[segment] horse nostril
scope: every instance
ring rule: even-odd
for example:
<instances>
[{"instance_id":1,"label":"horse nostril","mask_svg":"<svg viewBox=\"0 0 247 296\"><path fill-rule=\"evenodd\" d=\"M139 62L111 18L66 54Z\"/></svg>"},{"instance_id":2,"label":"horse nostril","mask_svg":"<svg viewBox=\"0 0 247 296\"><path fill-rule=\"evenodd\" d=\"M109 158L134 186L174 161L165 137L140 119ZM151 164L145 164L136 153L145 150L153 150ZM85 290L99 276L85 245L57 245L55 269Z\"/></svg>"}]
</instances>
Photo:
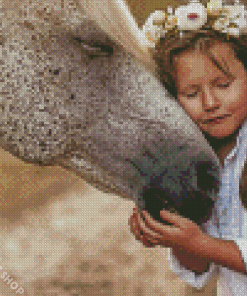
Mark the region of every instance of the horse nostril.
<instances>
[{"instance_id":1,"label":"horse nostril","mask_svg":"<svg viewBox=\"0 0 247 296\"><path fill-rule=\"evenodd\" d=\"M217 188L217 177L216 175L217 171L213 166L213 165L207 162L201 162L197 163L197 186L200 191L209 192Z\"/></svg>"},{"instance_id":2,"label":"horse nostril","mask_svg":"<svg viewBox=\"0 0 247 296\"><path fill-rule=\"evenodd\" d=\"M180 180L174 171L173 179L170 173L164 174L161 179L157 178L153 180L152 185L144 190L142 194L144 205L146 209L154 219L164 224L173 225L161 219L160 214L161 209L165 209L171 212L177 213L187 218L189 218L196 223L199 224L203 223L208 220L211 215L214 204L213 198L218 190L218 168L208 161L201 161L195 164L197 165L189 172L192 174L186 175L181 175L181 173L177 172L180 177ZM194 180L197 182L190 183ZM193 174L196 178L194 179Z\"/></svg>"},{"instance_id":3,"label":"horse nostril","mask_svg":"<svg viewBox=\"0 0 247 296\"><path fill-rule=\"evenodd\" d=\"M143 200L145 204L145 208L155 220L167 225L173 225L170 223L166 222L160 218L160 210L165 209L172 211L170 212L175 212L174 204L172 202L171 196L167 194L166 194L164 190L160 188L147 188L143 193Z\"/></svg>"}]
</instances>

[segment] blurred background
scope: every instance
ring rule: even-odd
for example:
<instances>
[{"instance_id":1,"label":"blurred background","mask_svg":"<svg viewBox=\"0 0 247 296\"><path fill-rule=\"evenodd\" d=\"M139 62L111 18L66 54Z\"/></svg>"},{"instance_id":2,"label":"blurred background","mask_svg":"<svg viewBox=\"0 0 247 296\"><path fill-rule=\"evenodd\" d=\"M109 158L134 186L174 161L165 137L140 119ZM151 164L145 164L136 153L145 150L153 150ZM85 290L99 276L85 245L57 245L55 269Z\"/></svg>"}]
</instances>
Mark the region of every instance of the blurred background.
<instances>
[{"instance_id":1,"label":"blurred background","mask_svg":"<svg viewBox=\"0 0 247 296\"><path fill-rule=\"evenodd\" d=\"M59 167L45 167L27 164L5 151L0 149L0 186L1 266L17 283L25 289L25 295L57 295L61 296L84 295L145 296L174 295L216 295L216 284L217 278L213 279L204 289L197 291L179 279L169 268L167 258L167 249L158 247L147 248L137 241L129 230L128 221L135 203L120 198L111 194L104 194L95 189L73 174ZM141 26L151 12L157 9L164 9L167 1L135 0L128 0L131 10ZM16 295L7 283L0 279L0 294L5 296ZM183 2L169 0L171 6Z\"/></svg>"}]
</instances>

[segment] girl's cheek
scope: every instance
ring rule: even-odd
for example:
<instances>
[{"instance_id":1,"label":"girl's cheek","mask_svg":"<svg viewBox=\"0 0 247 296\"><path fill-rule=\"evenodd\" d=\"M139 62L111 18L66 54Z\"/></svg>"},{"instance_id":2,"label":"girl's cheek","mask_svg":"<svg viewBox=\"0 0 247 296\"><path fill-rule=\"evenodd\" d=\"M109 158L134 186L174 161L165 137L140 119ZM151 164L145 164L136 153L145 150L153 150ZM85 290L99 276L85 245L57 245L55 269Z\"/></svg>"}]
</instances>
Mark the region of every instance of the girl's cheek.
<instances>
[{"instance_id":1,"label":"girl's cheek","mask_svg":"<svg viewBox=\"0 0 247 296\"><path fill-rule=\"evenodd\" d=\"M199 124L200 122L203 118L203 116L202 111L200 106L197 105L199 104L191 104L191 106L186 106L185 109L186 111L192 119L196 124Z\"/></svg>"}]
</instances>

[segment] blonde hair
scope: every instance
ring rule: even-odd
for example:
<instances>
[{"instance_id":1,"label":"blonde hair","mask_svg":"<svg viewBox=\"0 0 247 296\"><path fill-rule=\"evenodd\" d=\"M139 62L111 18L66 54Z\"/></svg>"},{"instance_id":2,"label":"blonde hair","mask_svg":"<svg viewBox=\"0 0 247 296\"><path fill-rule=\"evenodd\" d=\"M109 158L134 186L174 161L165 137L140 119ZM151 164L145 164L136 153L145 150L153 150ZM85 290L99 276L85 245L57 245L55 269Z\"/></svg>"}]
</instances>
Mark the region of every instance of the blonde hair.
<instances>
[{"instance_id":1,"label":"blonde hair","mask_svg":"<svg viewBox=\"0 0 247 296\"><path fill-rule=\"evenodd\" d=\"M194 50L199 51L208 56L216 66L228 76L233 76L229 72L226 66L217 61L214 57L210 52L210 48L217 42L221 42L229 44L233 49L235 53L235 57L242 62L247 72L247 35L241 35L239 39L231 36L227 37L226 34L210 29L206 30L202 28L194 31L189 31L183 32L182 36L178 35L168 39L161 38L157 44L153 53L153 55L156 65L157 76L165 87L170 93L173 97L177 98L177 91L175 83L174 74L174 58L178 57L181 53L185 51Z\"/></svg>"}]
</instances>

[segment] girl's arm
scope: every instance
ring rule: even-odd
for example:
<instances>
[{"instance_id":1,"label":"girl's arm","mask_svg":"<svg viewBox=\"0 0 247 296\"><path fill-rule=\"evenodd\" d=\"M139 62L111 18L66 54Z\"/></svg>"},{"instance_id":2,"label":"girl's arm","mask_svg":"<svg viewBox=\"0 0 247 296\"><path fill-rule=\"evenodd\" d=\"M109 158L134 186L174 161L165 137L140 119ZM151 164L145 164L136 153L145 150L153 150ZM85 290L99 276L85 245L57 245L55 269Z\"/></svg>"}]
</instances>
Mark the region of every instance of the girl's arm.
<instances>
[{"instance_id":1,"label":"girl's arm","mask_svg":"<svg viewBox=\"0 0 247 296\"><path fill-rule=\"evenodd\" d=\"M196 256L196 255L192 253L188 253L183 250L174 247L172 250L172 254L179 260L180 264L184 266L188 269L194 272L195 272L196 275L199 275L209 270L210 260L204 258L200 256Z\"/></svg>"},{"instance_id":2,"label":"girl's arm","mask_svg":"<svg viewBox=\"0 0 247 296\"><path fill-rule=\"evenodd\" d=\"M240 272L247 276L247 272L244 261L241 255L241 253L237 245L233 240L223 240L210 236L205 233L201 233L201 236L199 230L197 239L194 240L194 247L189 243L182 248L173 247L173 251L174 255L178 258L182 265L183 265L191 270L196 269L196 273L202 273L208 269L210 263L212 263L226 267L237 272ZM187 255L191 253L190 258L185 259ZM174 241L176 240L174 236Z\"/></svg>"},{"instance_id":3,"label":"girl's arm","mask_svg":"<svg viewBox=\"0 0 247 296\"><path fill-rule=\"evenodd\" d=\"M211 237L211 243L207 246L206 244L205 249L205 255L202 256L205 258L209 258L209 260L214 262L215 264L220 265L221 265L235 271L243 273L245 275L247 275L247 269L246 271L244 260L243 260L239 249L235 242L231 240L222 240L214 238Z\"/></svg>"},{"instance_id":4,"label":"girl's arm","mask_svg":"<svg viewBox=\"0 0 247 296\"><path fill-rule=\"evenodd\" d=\"M211 262L213 262L216 264L247 275L247 272L245 268L245 265L240 252L237 246L234 241L228 240L222 240L210 237L210 241L204 244L203 248L198 248L199 253L196 255L192 253L188 253L183 250L179 248L173 248L172 254L180 261L180 263L188 269L195 272L197 274L201 274L207 271Z\"/></svg>"}]
</instances>

